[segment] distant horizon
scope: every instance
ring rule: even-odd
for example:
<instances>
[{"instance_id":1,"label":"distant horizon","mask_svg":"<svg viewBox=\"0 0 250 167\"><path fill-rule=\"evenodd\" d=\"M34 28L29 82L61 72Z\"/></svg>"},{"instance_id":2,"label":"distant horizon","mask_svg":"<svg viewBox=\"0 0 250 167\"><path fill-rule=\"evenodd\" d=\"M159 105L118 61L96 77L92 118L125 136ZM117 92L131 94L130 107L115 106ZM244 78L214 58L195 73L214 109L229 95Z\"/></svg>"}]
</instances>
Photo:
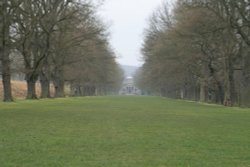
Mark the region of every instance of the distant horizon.
<instances>
[{"instance_id":1,"label":"distant horizon","mask_svg":"<svg viewBox=\"0 0 250 167\"><path fill-rule=\"evenodd\" d=\"M119 65L124 66L135 67L140 68L142 66L140 65L134 65L122 64L118 62Z\"/></svg>"}]
</instances>

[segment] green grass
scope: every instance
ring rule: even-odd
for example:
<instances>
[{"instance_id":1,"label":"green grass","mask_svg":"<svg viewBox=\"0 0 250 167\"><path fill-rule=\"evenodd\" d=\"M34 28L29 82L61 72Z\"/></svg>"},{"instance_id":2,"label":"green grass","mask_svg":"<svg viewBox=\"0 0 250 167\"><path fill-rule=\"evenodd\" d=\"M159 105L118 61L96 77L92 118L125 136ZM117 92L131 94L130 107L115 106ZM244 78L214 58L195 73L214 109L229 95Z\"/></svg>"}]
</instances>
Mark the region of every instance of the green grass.
<instances>
[{"instance_id":1,"label":"green grass","mask_svg":"<svg viewBox=\"0 0 250 167\"><path fill-rule=\"evenodd\" d=\"M199 104L192 102L179 101L157 97L101 97L73 98L32 101L19 101L9 104L0 103L0 167L7 167L124 167L243 167L250 167L250 109L228 108L220 106Z\"/></svg>"}]
</instances>

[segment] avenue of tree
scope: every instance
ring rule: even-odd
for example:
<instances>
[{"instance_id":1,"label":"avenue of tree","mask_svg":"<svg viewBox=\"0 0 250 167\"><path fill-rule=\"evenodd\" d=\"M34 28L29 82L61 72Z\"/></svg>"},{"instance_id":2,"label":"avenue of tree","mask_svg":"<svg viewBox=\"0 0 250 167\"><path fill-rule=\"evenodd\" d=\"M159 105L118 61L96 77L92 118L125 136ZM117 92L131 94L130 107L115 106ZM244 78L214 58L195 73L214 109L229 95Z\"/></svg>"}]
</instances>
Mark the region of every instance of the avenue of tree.
<instances>
[{"instance_id":1,"label":"avenue of tree","mask_svg":"<svg viewBox=\"0 0 250 167\"><path fill-rule=\"evenodd\" d=\"M24 74L27 85L27 99L35 99L39 98L36 92L36 83L40 81L41 89L41 98L47 98L51 97L50 85L53 84L55 92L55 97L64 97L64 89L65 83L69 84L75 95L81 96L84 95L103 95L117 91L122 81L122 72L119 66L115 61L115 56L108 42L108 33L105 25L96 14L97 7L89 1L85 0L0 0L0 66L4 90L4 101L13 101L11 86L11 76L13 69Z\"/></svg>"},{"instance_id":2,"label":"avenue of tree","mask_svg":"<svg viewBox=\"0 0 250 167\"><path fill-rule=\"evenodd\" d=\"M183 99L198 100L202 102L209 102L223 104L227 106L240 105L250 105L250 8L250 4L249 0L178 0L171 12L167 4L163 5L160 9L154 12L150 19L148 27L145 32L145 37L142 52L145 63L136 75L138 87L148 94L151 94Z\"/></svg>"}]
</instances>

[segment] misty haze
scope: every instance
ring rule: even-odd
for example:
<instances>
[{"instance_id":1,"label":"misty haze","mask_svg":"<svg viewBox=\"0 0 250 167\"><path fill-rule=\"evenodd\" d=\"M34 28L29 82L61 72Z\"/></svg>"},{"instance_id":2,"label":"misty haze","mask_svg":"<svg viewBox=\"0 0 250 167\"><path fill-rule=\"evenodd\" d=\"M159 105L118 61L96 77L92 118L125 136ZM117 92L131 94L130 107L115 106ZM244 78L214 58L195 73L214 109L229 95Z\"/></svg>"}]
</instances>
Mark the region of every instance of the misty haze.
<instances>
[{"instance_id":1,"label":"misty haze","mask_svg":"<svg viewBox=\"0 0 250 167\"><path fill-rule=\"evenodd\" d=\"M250 0L0 0L0 152L0 167L110 167L250 167L250 131Z\"/></svg>"}]
</instances>

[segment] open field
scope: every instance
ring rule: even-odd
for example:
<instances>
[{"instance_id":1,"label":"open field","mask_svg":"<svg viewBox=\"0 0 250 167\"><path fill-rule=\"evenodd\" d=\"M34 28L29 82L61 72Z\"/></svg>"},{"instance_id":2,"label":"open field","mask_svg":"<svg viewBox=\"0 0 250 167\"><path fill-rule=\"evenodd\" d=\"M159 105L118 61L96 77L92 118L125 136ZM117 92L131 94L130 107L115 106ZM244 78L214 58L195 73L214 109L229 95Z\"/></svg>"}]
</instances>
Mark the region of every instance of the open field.
<instances>
[{"instance_id":1,"label":"open field","mask_svg":"<svg viewBox=\"0 0 250 167\"><path fill-rule=\"evenodd\" d=\"M250 109L228 108L221 106L197 104L198 103L180 101L156 97L97 97L53 99L34 101L19 101L8 104L0 103L0 166L3 167L250 167Z\"/></svg>"}]
</instances>

